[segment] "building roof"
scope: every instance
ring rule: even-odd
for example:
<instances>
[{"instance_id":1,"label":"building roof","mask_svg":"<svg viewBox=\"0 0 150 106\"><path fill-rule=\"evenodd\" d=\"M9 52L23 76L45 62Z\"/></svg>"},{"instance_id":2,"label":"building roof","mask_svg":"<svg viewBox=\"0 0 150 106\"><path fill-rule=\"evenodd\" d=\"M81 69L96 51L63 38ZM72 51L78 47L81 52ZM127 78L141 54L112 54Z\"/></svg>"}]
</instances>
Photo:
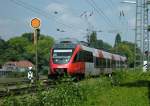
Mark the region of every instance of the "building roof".
<instances>
[{"instance_id":1,"label":"building roof","mask_svg":"<svg viewBox=\"0 0 150 106\"><path fill-rule=\"evenodd\" d=\"M34 66L30 61L26 60L23 60L19 61L10 61L5 63L4 66L5 66L9 65L18 67L23 68L34 67Z\"/></svg>"},{"instance_id":2,"label":"building roof","mask_svg":"<svg viewBox=\"0 0 150 106\"><path fill-rule=\"evenodd\" d=\"M9 61L5 63L4 66L9 65L17 66L16 65L16 61Z\"/></svg>"},{"instance_id":3,"label":"building roof","mask_svg":"<svg viewBox=\"0 0 150 106\"><path fill-rule=\"evenodd\" d=\"M34 66L30 61L26 60L24 60L16 62L16 66L19 67L23 68L34 67Z\"/></svg>"}]
</instances>

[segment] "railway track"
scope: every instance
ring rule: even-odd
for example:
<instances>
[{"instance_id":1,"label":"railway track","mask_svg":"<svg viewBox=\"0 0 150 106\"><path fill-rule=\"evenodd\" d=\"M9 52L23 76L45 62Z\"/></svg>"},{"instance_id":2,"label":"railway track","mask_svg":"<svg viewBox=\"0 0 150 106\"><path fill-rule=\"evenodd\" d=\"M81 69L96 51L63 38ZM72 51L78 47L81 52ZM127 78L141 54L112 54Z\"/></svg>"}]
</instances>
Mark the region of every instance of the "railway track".
<instances>
[{"instance_id":1,"label":"railway track","mask_svg":"<svg viewBox=\"0 0 150 106\"><path fill-rule=\"evenodd\" d=\"M46 81L48 80L44 77L41 77L39 80L40 83L35 83L31 84L29 80L25 78L0 78L0 98L13 95L25 94L30 93L35 93L37 91L42 90L46 90L50 88L54 87L55 83L51 81Z\"/></svg>"},{"instance_id":2,"label":"railway track","mask_svg":"<svg viewBox=\"0 0 150 106\"><path fill-rule=\"evenodd\" d=\"M32 84L28 81L30 80L21 80L9 82L6 82L0 83L1 86L1 84L4 85L0 87L0 98L8 96L17 95L23 94L36 93L38 91L49 90L47 89L55 88L55 85L59 84L63 82L70 82L70 80L72 83L72 80L69 79L71 78L65 78L62 80L57 80L56 82L54 81L48 81L48 80L44 78L40 78L40 80L38 80L42 83L39 83L35 84L37 83Z\"/></svg>"},{"instance_id":3,"label":"railway track","mask_svg":"<svg viewBox=\"0 0 150 106\"><path fill-rule=\"evenodd\" d=\"M28 84L20 86L9 86L5 88L0 89L0 98L8 96L24 94L35 93L38 91L49 90L47 89L53 88L55 88L53 87L57 84L53 82L45 82L41 85L37 84Z\"/></svg>"},{"instance_id":4,"label":"railway track","mask_svg":"<svg viewBox=\"0 0 150 106\"><path fill-rule=\"evenodd\" d=\"M11 87L6 88L0 91L0 97L3 97L12 95L16 95L29 92L30 91L34 91L35 87L36 86L27 87L29 86L19 87L19 88L15 86L11 86Z\"/></svg>"}]
</instances>

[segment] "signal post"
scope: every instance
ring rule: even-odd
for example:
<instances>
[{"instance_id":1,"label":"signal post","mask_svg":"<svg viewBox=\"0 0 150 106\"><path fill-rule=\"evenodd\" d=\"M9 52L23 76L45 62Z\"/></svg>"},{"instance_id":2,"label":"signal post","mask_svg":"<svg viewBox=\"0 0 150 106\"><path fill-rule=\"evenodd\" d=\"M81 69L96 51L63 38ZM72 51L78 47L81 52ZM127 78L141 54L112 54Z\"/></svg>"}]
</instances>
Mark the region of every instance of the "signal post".
<instances>
[{"instance_id":1,"label":"signal post","mask_svg":"<svg viewBox=\"0 0 150 106\"><path fill-rule=\"evenodd\" d=\"M38 43L38 36L40 33L40 29L39 29L41 25L41 22L39 18L33 18L31 21L31 27L33 28L34 32L34 38L33 36L34 40L33 40L35 47L35 57L36 61L35 70L36 81L39 80L38 69L38 45L37 47Z\"/></svg>"}]
</instances>

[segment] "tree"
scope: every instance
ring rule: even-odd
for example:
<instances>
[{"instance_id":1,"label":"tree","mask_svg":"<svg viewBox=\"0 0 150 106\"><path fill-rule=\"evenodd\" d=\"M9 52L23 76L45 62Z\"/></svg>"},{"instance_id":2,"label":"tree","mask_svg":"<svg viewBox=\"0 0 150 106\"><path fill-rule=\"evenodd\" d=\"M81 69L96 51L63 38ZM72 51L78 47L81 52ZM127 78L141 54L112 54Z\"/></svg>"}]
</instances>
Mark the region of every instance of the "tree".
<instances>
[{"instance_id":1,"label":"tree","mask_svg":"<svg viewBox=\"0 0 150 106\"><path fill-rule=\"evenodd\" d=\"M96 42L97 40L97 35L96 31L92 31L91 35L90 36L90 40L91 44L92 42Z\"/></svg>"},{"instance_id":2,"label":"tree","mask_svg":"<svg viewBox=\"0 0 150 106\"><path fill-rule=\"evenodd\" d=\"M97 35L96 31L93 31L90 36L90 46L94 48L108 51L109 50L113 47L112 46L105 42L102 41L104 40L99 40L97 39Z\"/></svg>"},{"instance_id":3,"label":"tree","mask_svg":"<svg viewBox=\"0 0 150 106\"><path fill-rule=\"evenodd\" d=\"M29 42L33 42L33 33L23 33L21 36L28 39Z\"/></svg>"},{"instance_id":4,"label":"tree","mask_svg":"<svg viewBox=\"0 0 150 106\"><path fill-rule=\"evenodd\" d=\"M111 45L105 42L103 42L103 50L107 51L111 51L109 50L113 47Z\"/></svg>"},{"instance_id":5,"label":"tree","mask_svg":"<svg viewBox=\"0 0 150 106\"><path fill-rule=\"evenodd\" d=\"M52 37L48 36L40 36L40 38L38 42L38 55L39 65L38 63L39 69L40 69L44 71L48 71L49 65L48 67L49 63L50 49L54 43L54 39ZM46 72L41 72L44 73Z\"/></svg>"},{"instance_id":6,"label":"tree","mask_svg":"<svg viewBox=\"0 0 150 106\"><path fill-rule=\"evenodd\" d=\"M0 69L2 65L5 61L6 60L2 58L5 56L3 56L5 51L7 47L7 42L6 44L5 40L3 40L0 36Z\"/></svg>"},{"instance_id":7,"label":"tree","mask_svg":"<svg viewBox=\"0 0 150 106\"><path fill-rule=\"evenodd\" d=\"M100 49L105 51L109 51L112 47L111 45L107 43L102 40L97 40L96 43L96 47L94 48Z\"/></svg>"},{"instance_id":8,"label":"tree","mask_svg":"<svg viewBox=\"0 0 150 106\"><path fill-rule=\"evenodd\" d=\"M35 63L35 46L32 41L33 33L25 33L18 37L14 37L5 42L4 40L0 39L0 58L1 56L0 63L1 65L8 61L12 61L27 60L31 61L34 65ZM38 42L38 67L40 71L48 71L49 63L48 65L49 61L50 49L52 46L54 42L54 39L52 37L41 34L39 37Z\"/></svg>"},{"instance_id":9,"label":"tree","mask_svg":"<svg viewBox=\"0 0 150 106\"><path fill-rule=\"evenodd\" d=\"M95 31L91 31L93 32L90 34L90 40L89 38L90 42L90 45L93 47L95 47L97 42L97 33Z\"/></svg>"},{"instance_id":10,"label":"tree","mask_svg":"<svg viewBox=\"0 0 150 106\"><path fill-rule=\"evenodd\" d=\"M116 49L118 54L126 56L127 58L128 63L129 67L134 67L134 59L135 55L134 51L135 47L135 44L127 41L124 41L120 43L120 44L113 48L111 50L112 53L116 53ZM140 48L139 50L138 48L138 53L141 54Z\"/></svg>"},{"instance_id":11,"label":"tree","mask_svg":"<svg viewBox=\"0 0 150 106\"><path fill-rule=\"evenodd\" d=\"M16 47L20 47L25 48L26 46L31 44L27 38L23 37L16 37L9 39L7 42L9 45L16 48Z\"/></svg>"},{"instance_id":12,"label":"tree","mask_svg":"<svg viewBox=\"0 0 150 106\"><path fill-rule=\"evenodd\" d=\"M116 35L115 42L114 48L115 47L121 43L121 37L119 33Z\"/></svg>"},{"instance_id":13,"label":"tree","mask_svg":"<svg viewBox=\"0 0 150 106\"><path fill-rule=\"evenodd\" d=\"M96 48L99 49L103 49L103 40L97 40L96 43Z\"/></svg>"},{"instance_id":14,"label":"tree","mask_svg":"<svg viewBox=\"0 0 150 106\"><path fill-rule=\"evenodd\" d=\"M6 42L1 38L0 39L0 53L2 53L5 48L7 48Z\"/></svg>"}]
</instances>

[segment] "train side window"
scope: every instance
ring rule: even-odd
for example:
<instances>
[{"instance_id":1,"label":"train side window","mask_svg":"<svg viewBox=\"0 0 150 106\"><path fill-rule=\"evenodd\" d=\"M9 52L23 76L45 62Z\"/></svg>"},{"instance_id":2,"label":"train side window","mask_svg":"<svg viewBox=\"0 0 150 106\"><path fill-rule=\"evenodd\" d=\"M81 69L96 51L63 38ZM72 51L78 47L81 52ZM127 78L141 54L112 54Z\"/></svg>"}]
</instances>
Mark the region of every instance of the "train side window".
<instances>
[{"instance_id":1,"label":"train side window","mask_svg":"<svg viewBox=\"0 0 150 106\"><path fill-rule=\"evenodd\" d=\"M94 57L96 58L95 61L95 67L98 68L99 68L99 62L98 57Z\"/></svg>"},{"instance_id":2,"label":"train side window","mask_svg":"<svg viewBox=\"0 0 150 106\"><path fill-rule=\"evenodd\" d=\"M84 51L79 51L79 62L84 62Z\"/></svg>"},{"instance_id":3,"label":"train side window","mask_svg":"<svg viewBox=\"0 0 150 106\"><path fill-rule=\"evenodd\" d=\"M87 62L93 62L93 56L92 52L85 51L84 56L84 61Z\"/></svg>"},{"instance_id":4,"label":"train side window","mask_svg":"<svg viewBox=\"0 0 150 106\"><path fill-rule=\"evenodd\" d=\"M104 59L102 58L100 58L100 68L101 68L105 67L103 65Z\"/></svg>"},{"instance_id":5,"label":"train side window","mask_svg":"<svg viewBox=\"0 0 150 106\"><path fill-rule=\"evenodd\" d=\"M95 67L98 68L105 68L106 66L106 59L102 58L100 58L96 57L95 63Z\"/></svg>"},{"instance_id":6,"label":"train side window","mask_svg":"<svg viewBox=\"0 0 150 106\"><path fill-rule=\"evenodd\" d=\"M83 62L83 56L84 56L82 51L79 51L75 56L73 62Z\"/></svg>"},{"instance_id":7,"label":"train side window","mask_svg":"<svg viewBox=\"0 0 150 106\"><path fill-rule=\"evenodd\" d=\"M74 58L73 62L77 62L78 60L78 53L77 53Z\"/></svg>"},{"instance_id":8,"label":"train side window","mask_svg":"<svg viewBox=\"0 0 150 106\"><path fill-rule=\"evenodd\" d=\"M107 68L110 68L110 59L107 59Z\"/></svg>"},{"instance_id":9,"label":"train side window","mask_svg":"<svg viewBox=\"0 0 150 106\"><path fill-rule=\"evenodd\" d=\"M116 68L119 68L119 61L116 61Z\"/></svg>"},{"instance_id":10,"label":"train side window","mask_svg":"<svg viewBox=\"0 0 150 106\"><path fill-rule=\"evenodd\" d=\"M114 65L116 65L115 60L112 60L111 64L113 68L117 67Z\"/></svg>"},{"instance_id":11,"label":"train side window","mask_svg":"<svg viewBox=\"0 0 150 106\"><path fill-rule=\"evenodd\" d=\"M92 52L90 52L82 50L83 51L79 51L74 58L74 61L72 62L93 62L93 56Z\"/></svg>"},{"instance_id":12,"label":"train side window","mask_svg":"<svg viewBox=\"0 0 150 106\"><path fill-rule=\"evenodd\" d=\"M97 57L96 58L95 63L95 67L98 68L102 67L101 66L101 63L102 59Z\"/></svg>"}]
</instances>

